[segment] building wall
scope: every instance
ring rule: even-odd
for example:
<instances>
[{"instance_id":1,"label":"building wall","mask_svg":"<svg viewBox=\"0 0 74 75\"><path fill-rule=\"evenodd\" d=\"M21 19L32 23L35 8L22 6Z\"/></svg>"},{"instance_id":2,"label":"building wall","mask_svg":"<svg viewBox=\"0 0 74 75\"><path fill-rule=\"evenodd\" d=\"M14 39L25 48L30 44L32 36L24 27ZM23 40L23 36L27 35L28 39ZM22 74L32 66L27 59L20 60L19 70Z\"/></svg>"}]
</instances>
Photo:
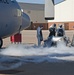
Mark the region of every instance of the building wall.
<instances>
[{"instance_id":1,"label":"building wall","mask_svg":"<svg viewBox=\"0 0 74 75\"><path fill-rule=\"evenodd\" d=\"M44 11L38 10L24 10L24 12L28 14L31 20L31 22L36 23L47 23L47 22L44 18Z\"/></svg>"},{"instance_id":2,"label":"building wall","mask_svg":"<svg viewBox=\"0 0 74 75\"><path fill-rule=\"evenodd\" d=\"M32 27L34 31L35 30L36 30L39 25L42 25L43 26L43 30L47 30L48 28L48 23L33 23Z\"/></svg>"},{"instance_id":3,"label":"building wall","mask_svg":"<svg viewBox=\"0 0 74 75\"><path fill-rule=\"evenodd\" d=\"M30 18L33 23L47 23L46 19L45 21L44 12L44 4L37 4L25 3L19 3L19 4L24 11L24 13L28 14Z\"/></svg>"},{"instance_id":4,"label":"building wall","mask_svg":"<svg viewBox=\"0 0 74 75\"><path fill-rule=\"evenodd\" d=\"M29 30L36 30L39 25L42 25L43 26L43 30L47 30L48 28L48 23L31 23L30 27L26 29Z\"/></svg>"},{"instance_id":5,"label":"building wall","mask_svg":"<svg viewBox=\"0 0 74 75\"><path fill-rule=\"evenodd\" d=\"M29 30L33 30L37 29L37 28L41 23L43 26L44 31L45 30L48 29L47 23L49 22L46 20L45 21L44 12L44 4L37 4L23 3L19 3L19 4L23 10L24 12L25 13L29 15L31 22L31 23L30 27L26 28Z\"/></svg>"},{"instance_id":6,"label":"building wall","mask_svg":"<svg viewBox=\"0 0 74 75\"><path fill-rule=\"evenodd\" d=\"M58 24L61 24L65 26L63 27L67 30L74 30L74 0L66 0L60 3L55 5L55 10L54 15L55 13L55 19L54 20L50 20L47 22L44 18L44 5L42 4L33 4L23 3L19 3L21 7L24 11L25 13L29 15L30 18L32 23L30 27L26 29L31 29L29 30L36 29L41 23L44 27L44 31L45 30L49 28L51 24L56 23L58 28Z\"/></svg>"},{"instance_id":7,"label":"building wall","mask_svg":"<svg viewBox=\"0 0 74 75\"><path fill-rule=\"evenodd\" d=\"M64 29L67 30L74 30L74 22L49 22L48 24L48 28L53 24L55 23L58 28L59 24L63 25Z\"/></svg>"},{"instance_id":8,"label":"building wall","mask_svg":"<svg viewBox=\"0 0 74 75\"><path fill-rule=\"evenodd\" d=\"M74 30L74 0L66 0L60 3L55 5L55 14L54 12L55 16L55 19L54 20L50 20L48 21L49 25L53 23L54 23L58 24L56 23L60 24L64 24L65 29Z\"/></svg>"},{"instance_id":9,"label":"building wall","mask_svg":"<svg viewBox=\"0 0 74 75\"><path fill-rule=\"evenodd\" d=\"M66 0L60 3L55 5L55 14L54 12L55 16L55 19L51 21L48 22L65 22L69 21L67 22L74 21L74 0Z\"/></svg>"}]
</instances>

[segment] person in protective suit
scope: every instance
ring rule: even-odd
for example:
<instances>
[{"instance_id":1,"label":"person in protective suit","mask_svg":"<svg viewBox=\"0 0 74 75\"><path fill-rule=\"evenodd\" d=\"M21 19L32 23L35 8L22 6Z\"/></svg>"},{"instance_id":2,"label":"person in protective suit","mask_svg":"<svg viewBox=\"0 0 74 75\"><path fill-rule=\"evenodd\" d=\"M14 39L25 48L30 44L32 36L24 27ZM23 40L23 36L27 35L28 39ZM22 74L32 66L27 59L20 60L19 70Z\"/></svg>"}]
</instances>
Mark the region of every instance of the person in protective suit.
<instances>
[{"instance_id":1,"label":"person in protective suit","mask_svg":"<svg viewBox=\"0 0 74 75\"><path fill-rule=\"evenodd\" d=\"M40 26L39 25L37 29L37 33L38 45L39 47L41 45L41 41L43 41L43 36L42 32L43 26L41 25Z\"/></svg>"},{"instance_id":2,"label":"person in protective suit","mask_svg":"<svg viewBox=\"0 0 74 75\"><path fill-rule=\"evenodd\" d=\"M63 27L62 26L61 24L57 30L57 36L61 37L65 35L65 31Z\"/></svg>"},{"instance_id":3,"label":"person in protective suit","mask_svg":"<svg viewBox=\"0 0 74 75\"><path fill-rule=\"evenodd\" d=\"M54 45L55 44L52 40L53 36L56 36L56 24L54 24L50 26L49 31L50 32L48 37L47 40L44 41L44 47L50 47Z\"/></svg>"},{"instance_id":4,"label":"person in protective suit","mask_svg":"<svg viewBox=\"0 0 74 75\"><path fill-rule=\"evenodd\" d=\"M53 35L54 36L56 36L56 24L54 24L50 26L49 31L50 32L49 37Z\"/></svg>"}]
</instances>

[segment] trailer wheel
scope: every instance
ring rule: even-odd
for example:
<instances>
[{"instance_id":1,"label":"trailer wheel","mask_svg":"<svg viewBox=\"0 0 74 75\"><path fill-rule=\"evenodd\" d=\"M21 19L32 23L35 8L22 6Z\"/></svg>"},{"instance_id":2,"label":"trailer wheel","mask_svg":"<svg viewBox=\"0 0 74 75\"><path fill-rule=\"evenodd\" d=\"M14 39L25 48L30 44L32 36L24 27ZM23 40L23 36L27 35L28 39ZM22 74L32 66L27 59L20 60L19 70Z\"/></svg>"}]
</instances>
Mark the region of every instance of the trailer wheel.
<instances>
[{"instance_id":1,"label":"trailer wheel","mask_svg":"<svg viewBox=\"0 0 74 75\"><path fill-rule=\"evenodd\" d=\"M0 48L1 48L3 44L3 41L0 37Z\"/></svg>"}]
</instances>

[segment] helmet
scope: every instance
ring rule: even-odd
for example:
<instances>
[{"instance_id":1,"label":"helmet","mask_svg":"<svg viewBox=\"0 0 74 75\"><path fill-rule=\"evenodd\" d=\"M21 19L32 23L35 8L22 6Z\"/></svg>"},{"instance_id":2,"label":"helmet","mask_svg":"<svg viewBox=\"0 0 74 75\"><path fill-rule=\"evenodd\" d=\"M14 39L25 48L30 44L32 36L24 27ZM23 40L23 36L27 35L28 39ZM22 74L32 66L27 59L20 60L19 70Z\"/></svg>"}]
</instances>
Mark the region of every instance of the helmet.
<instances>
[{"instance_id":1,"label":"helmet","mask_svg":"<svg viewBox=\"0 0 74 75\"><path fill-rule=\"evenodd\" d=\"M63 25L59 25L60 29L62 26Z\"/></svg>"},{"instance_id":2,"label":"helmet","mask_svg":"<svg viewBox=\"0 0 74 75\"><path fill-rule=\"evenodd\" d=\"M56 24L53 24L53 27L56 27Z\"/></svg>"}]
</instances>

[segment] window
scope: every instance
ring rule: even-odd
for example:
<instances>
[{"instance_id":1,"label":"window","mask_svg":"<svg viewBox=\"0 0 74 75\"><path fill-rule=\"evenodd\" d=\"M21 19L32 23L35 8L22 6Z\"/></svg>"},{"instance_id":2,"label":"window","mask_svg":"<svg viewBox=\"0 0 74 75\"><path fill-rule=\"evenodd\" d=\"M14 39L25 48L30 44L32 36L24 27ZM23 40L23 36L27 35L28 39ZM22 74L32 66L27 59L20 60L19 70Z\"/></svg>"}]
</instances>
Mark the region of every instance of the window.
<instances>
[{"instance_id":1,"label":"window","mask_svg":"<svg viewBox=\"0 0 74 75\"><path fill-rule=\"evenodd\" d=\"M55 0L55 4L58 4L64 1L67 1L65 0Z\"/></svg>"},{"instance_id":2,"label":"window","mask_svg":"<svg viewBox=\"0 0 74 75\"><path fill-rule=\"evenodd\" d=\"M20 9L17 9L17 16L21 16L22 13Z\"/></svg>"},{"instance_id":3,"label":"window","mask_svg":"<svg viewBox=\"0 0 74 75\"><path fill-rule=\"evenodd\" d=\"M14 3L16 1L17 0L12 0L10 1Z\"/></svg>"}]
</instances>

